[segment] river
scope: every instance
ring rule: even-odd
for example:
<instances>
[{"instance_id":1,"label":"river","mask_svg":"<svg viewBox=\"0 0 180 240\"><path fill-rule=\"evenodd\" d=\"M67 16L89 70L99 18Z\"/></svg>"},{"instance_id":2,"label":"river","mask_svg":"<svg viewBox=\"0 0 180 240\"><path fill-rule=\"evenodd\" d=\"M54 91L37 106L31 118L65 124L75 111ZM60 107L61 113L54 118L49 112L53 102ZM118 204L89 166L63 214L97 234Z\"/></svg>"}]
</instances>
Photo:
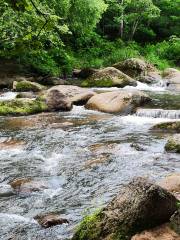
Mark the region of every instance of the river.
<instances>
[{"instance_id":1,"label":"river","mask_svg":"<svg viewBox=\"0 0 180 240\"><path fill-rule=\"evenodd\" d=\"M124 116L103 113L87 110L82 106L75 106L71 112L47 113L24 117L0 117L0 188L5 187L14 178L30 177L34 180L45 183L48 187L42 191L25 194L16 194L8 196L0 196L0 240L43 240L70 239L76 225L85 215L102 206L112 199L123 185L136 176L142 176L157 180L170 173L180 170L179 155L174 153L166 153L164 149L169 134L151 131L151 127L156 123L180 119L179 114L180 95L166 91L160 86L155 86L150 88L146 85L139 84L139 89L148 91L153 97L153 102L144 109L139 109L136 114ZM58 212L71 223L44 229L33 219L38 213ZM5 99L14 97L13 93L4 94ZM99 89L100 92L107 89Z\"/></svg>"}]
</instances>

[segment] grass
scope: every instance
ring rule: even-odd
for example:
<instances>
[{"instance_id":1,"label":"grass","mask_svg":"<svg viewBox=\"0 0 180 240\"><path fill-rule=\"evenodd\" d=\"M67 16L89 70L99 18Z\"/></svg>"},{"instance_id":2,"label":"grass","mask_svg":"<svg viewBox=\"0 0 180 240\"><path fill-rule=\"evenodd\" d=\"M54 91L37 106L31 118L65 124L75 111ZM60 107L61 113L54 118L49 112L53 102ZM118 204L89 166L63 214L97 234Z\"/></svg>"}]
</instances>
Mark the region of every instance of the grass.
<instances>
[{"instance_id":1,"label":"grass","mask_svg":"<svg viewBox=\"0 0 180 240\"><path fill-rule=\"evenodd\" d=\"M98 240L100 236L101 232L100 228L98 228L98 222L100 222L100 210L97 210L96 212L91 215L85 217L78 227L76 232L72 240Z\"/></svg>"}]
</instances>

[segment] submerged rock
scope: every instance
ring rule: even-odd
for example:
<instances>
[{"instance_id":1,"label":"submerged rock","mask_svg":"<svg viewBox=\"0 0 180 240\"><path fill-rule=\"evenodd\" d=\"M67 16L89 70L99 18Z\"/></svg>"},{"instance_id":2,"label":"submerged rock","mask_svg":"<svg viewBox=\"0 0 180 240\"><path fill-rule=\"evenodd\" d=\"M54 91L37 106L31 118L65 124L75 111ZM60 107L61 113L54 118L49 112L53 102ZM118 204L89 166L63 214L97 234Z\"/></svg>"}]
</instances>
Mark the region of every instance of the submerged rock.
<instances>
[{"instance_id":1,"label":"submerged rock","mask_svg":"<svg viewBox=\"0 0 180 240\"><path fill-rule=\"evenodd\" d=\"M60 111L58 110L66 111L70 111L72 108L72 103L69 98L60 91L56 89L51 89L48 93L46 100L46 101L48 108L49 111Z\"/></svg>"},{"instance_id":2,"label":"submerged rock","mask_svg":"<svg viewBox=\"0 0 180 240\"><path fill-rule=\"evenodd\" d=\"M37 92L44 90L45 88L44 86L38 83L25 80L19 82L15 81L13 83L13 88L15 91L24 92L28 91Z\"/></svg>"},{"instance_id":3,"label":"submerged rock","mask_svg":"<svg viewBox=\"0 0 180 240\"><path fill-rule=\"evenodd\" d=\"M106 153L101 153L103 154L99 154L98 157L90 159L91 160L86 161L85 166L84 164L85 169L97 166L102 164L107 163L110 161L110 154Z\"/></svg>"},{"instance_id":4,"label":"submerged rock","mask_svg":"<svg viewBox=\"0 0 180 240\"><path fill-rule=\"evenodd\" d=\"M33 180L30 178L19 178L14 180L9 183L12 188L18 193L28 194L29 193L34 192L38 192L48 188L47 184L42 181L37 181Z\"/></svg>"},{"instance_id":5,"label":"submerged rock","mask_svg":"<svg viewBox=\"0 0 180 240\"><path fill-rule=\"evenodd\" d=\"M108 68L101 69L97 71L84 81L82 84L83 87L115 87L113 86L120 87L124 87L128 85L133 86L137 86L137 82L133 79L125 74L119 70L113 67L106 67Z\"/></svg>"},{"instance_id":6,"label":"submerged rock","mask_svg":"<svg viewBox=\"0 0 180 240\"><path fill-rule=\"evenodd\" d=\"M171 131L169 132L173 131L172 132L180 133L180 121L174 121L176 122L172 121L174 122L168 122L156 124L157 125L153 126L152 130L158 130L167 132Z\"/></svg>"},{"instance_id":7,"label":"submerged rock","mask_svg":"<svg viewBox=\"0 0 180 240\"><path fill-rule=\"evenodd\" d=\"M172 215L177 209L177 200L172 194L168 192L164 189L152 183L145 179L141 178L137 178L131 182L104 208L98 212L84 219L84 220L79 226L72 240L102 240L106 239L111 240L126 240L130 239L135 234L140 231L154 227L164 223L168 221Z\"/></svg>"},{"instance_id":8,"label":"submerged rock","mask_svg":"<svg viewBox=\"0 0 180 240\"><path fill-rule=\"evenodd\" d=\"M132 113L135 109L136 107L140 106L149 101L150 101L150 97L146 94L140 91L125 91L121 91L107 92L96 95L89 100L85 106L87 109L96 110L108 113L116 113L127 114Z\"/></svg>"},{"instance_id":9,"label":"submerged rock","mask_svg":"<svg viewBox=\"0 0 180 240\"><path fill-rule=\"evenodd\" d=\"M89 89L82 88L77 86L67 85L58 85L60 86L56 86L49 89L48 92L50 92L52 90L57 90L63 94L70 99L71 102L76 105L82 105L86 103L90 98L96 94L96 93Z\"/></svg>"},{"instance_id":10,"label":"submerged rock","mask_svg":"<svg viewBox=\"0 0 180 240\"><path fill-rule=\"evenodd\" d=\"M112 66L118 69L126 74L131 77L134 78L141 76L148 76L149 71L150 72L152 73L156 72L156 70L154 66L148 63L142 59L136 58L129 58L131 59L126 59L126 60L115 64Z\"/></svg>"},{"instance_id":11,"label":"submerged rock","mask_svg":"<svg viewBox=\"0 0 180 240\"><path fill-rule=\"evenodd\" d=\"M140 145L136 143L133 143L129 146L137 150L138 151L145 151L145 149Z\"/></svg>"},{"instance_id":12,"label":"submerged rock","mask_svg":"<svg viewBox=\"0 0 180 240\"><path fill-rule=\"evenodd\" d=\"M9 115L18 115L18 116L34 114L42 112L47 111L47 105L44 101L37 99L38 100L24 99L18 99L14 100L0 101L0 115L4 116Z\"/></svg>"},{"instance_id":13,"label":"submerged rock","mask_svg":"<svg viewBox=\"0 0 180 240\"><path fill-rule=\"evenodd\" d=\"M168 141L165 146L165 150L169 152L171 152L180 153L180 134L175 134L174 136L169 138Z\"/></svg>"},{"instance_id":14,"label":"submerged rock","mask_svg":"<svg viewBox=\"0 0 180 240\"><path fill-rule=\"evenodd\" d=\"M57 225L67 224L70 222L67 219L61 218L59 215L51 213L50 214L38 215L34 217L35 221L36 219L37 221L42 227L47 228Z\"/></svg>"},{"instance_id":15,"label":"submerged rock","mask_svg":"<svg viewBox=\"0 0 180 240\"><path fill-rule=\"evenodd\" d=\"M0 142L0 149L4 149L2 150L6 149L4 150L12 149L16 148L17 150L17 148L20 149L24 148L25 144L25 141L20 140L16 139L8 138L4 138L6 139L2 139L4 140Z\"/></svg>"}]
</instances>

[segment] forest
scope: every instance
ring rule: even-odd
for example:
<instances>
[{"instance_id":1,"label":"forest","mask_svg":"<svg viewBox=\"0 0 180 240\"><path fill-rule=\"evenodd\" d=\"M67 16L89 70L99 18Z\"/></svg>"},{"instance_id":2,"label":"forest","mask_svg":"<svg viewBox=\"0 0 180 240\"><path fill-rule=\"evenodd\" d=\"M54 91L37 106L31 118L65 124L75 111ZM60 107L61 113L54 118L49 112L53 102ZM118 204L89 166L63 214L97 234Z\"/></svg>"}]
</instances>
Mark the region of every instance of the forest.
<instances>
[{"instance_id":1,"label":"forest","mask_svg":"<svg viewBox=\"0 0 180 240\"><path fill-rule=\"evenodd\" d=\"M54 0L50 1L46 0L1 0L0 5L0 55L1 59L11 59L30 67L40 74L58 76L63 74L67 75L72 73L72 69L76 68L89 67L100 68L128 58L141 56L162 70L168 67L179 66L180 62L180 43L179 39L180 29L180 0L78 0Z\"/></svg>"}]
</instances>

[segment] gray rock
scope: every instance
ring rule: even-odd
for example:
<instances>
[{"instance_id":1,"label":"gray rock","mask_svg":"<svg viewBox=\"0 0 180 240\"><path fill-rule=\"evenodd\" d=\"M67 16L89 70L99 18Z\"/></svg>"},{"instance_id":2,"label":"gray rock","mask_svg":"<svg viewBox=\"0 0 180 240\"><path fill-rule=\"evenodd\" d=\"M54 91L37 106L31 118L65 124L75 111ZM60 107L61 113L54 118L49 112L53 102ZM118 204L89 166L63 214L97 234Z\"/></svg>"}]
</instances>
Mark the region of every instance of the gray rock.
<instances>
[{"instance_id":1,"label":"gray rock","mask_svg":"<svg viewBox=\"0 0 180 240\"><path fill-rule=\"evenodd\" d=\"M70 111L72 108L72 103L70 99L71 98L69 98L61 92L56 89L53 89L49 91L46 99L46 103L48 107L49 111Z\"/></svg>"},{"instance_id":2,"label":"gray rock","mask_svg":"<svg viewBox=\"0 0 180 240\"><path fill-rule=\"evenodd\" d=\"M50 92L52 90L56 90L60 92L64 95L69 98L72 103L76 105L83 105L93 96L97 94L90 89L87 89L76 86L68 85L57 85L59 86L55 86L49 89L48 92Z\"/></svg>"},{"instance_id":3,"label":"gray rock","mask_svg":"<svg viewBox=\"0 0 180 240\"><path fill-rule=\"evenodd\" d=\"M131 59L126 59L126 60L115 64L112 66L118 69L126 74L131 77L134 78L141 76L144 76L148 74L148 72L155 72L156 70L154 66L148 63L142 59L136 58L129 58Z\"/></svg>"}]
</instances>

